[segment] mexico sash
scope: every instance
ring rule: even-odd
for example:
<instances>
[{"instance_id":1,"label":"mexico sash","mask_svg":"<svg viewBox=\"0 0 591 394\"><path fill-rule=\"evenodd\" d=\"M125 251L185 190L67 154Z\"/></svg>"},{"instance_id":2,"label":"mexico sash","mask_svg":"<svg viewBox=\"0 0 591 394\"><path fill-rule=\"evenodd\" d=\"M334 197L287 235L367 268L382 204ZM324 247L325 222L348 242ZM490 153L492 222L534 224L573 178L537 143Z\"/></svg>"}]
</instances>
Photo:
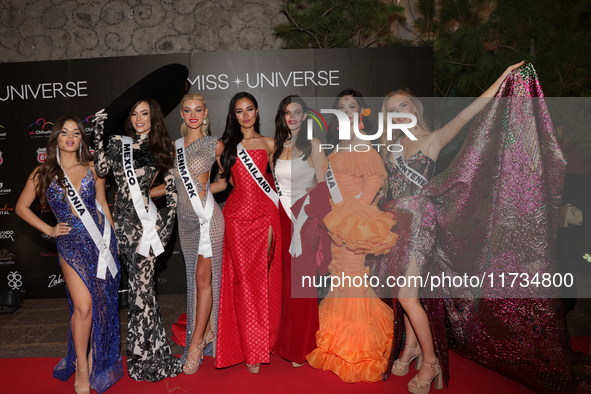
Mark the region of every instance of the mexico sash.
<instances>
[{"instance_id":1,"label":"mexico sash","mask_svg":"<svg viewBox=\"0 0 591 394\"><path fill-rule=\"evenodd\" d=\"M177 168L194 211L200 221L200 237L198 254L207 258L212 256L212 248L210 234L210 222L213 214L215 201L208 187L206 191L207 197L205 208L203 206L192 177L187 167L184 144L184 137L175 140Z\"/></svg>"},{"instance_id":2,"label":"mexico sash","mask_svg":"<svg viewBox=\"0 0 591 394\"><path fill-rule=\"evenodd\" d=\"M131 137L122 136L122 156L123 166L129 189L134 207L143 227L143 232L138 251L138 253L145 257L149 257L150 247L152 247L155 257L164 252L164 248L155 228L157 219L157 208L149 196L147 196L149 208L147 213L145 208L142 195L133 165L133 150L132 145L133 141Z\"/></svg>"}]
</instances>

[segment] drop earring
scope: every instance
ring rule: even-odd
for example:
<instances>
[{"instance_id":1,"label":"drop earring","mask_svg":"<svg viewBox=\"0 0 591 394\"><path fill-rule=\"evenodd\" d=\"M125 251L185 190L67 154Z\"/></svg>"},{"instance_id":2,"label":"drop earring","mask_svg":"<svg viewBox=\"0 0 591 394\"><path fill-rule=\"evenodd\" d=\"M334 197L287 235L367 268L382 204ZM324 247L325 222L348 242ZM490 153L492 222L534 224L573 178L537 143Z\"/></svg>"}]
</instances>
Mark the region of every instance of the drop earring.
<instances>
[{"instance_id":1,"label":"drop earring","mask_svg":"<svg viewBox=\"0 0 591 394\"><path fill-rule=\"evenodd\" d=\"M203 124L206 125L207 123L207 119L208 118L204 119Z\"/></svg>"},{"instance_id":2,"label":"drop earring","mask_svg":"<svg viewBox=\"0 0 591 394\"><path fill-rule=\"evenodd\" d=\"M80 142L78 152L79 150L78 154L79 152L79 163L81 163L82 155L82 142Z\"/></svg>"},{"instance_id":3,"label":"drop earring","mask_svg":"<svg viewBox=\"0 0 591 394\"><path fill-rule=\"evenodd\" d=\"M59 166L61 166L60 159L60 151L59 146L56 146L56 159Z\"/></svg>"}]
</instances>

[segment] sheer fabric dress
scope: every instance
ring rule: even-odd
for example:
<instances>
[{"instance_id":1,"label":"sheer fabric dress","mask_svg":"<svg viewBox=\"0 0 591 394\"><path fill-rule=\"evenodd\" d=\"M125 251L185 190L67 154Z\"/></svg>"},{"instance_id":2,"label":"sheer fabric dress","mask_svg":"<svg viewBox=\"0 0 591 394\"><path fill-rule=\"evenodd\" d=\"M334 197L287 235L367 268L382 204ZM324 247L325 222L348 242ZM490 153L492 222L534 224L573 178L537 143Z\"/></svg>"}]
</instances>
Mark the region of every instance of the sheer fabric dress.
<instances>
[{"instance_id":1,"label":"sheer fabric dress","mask_svg":"<svg viewBox=\"0 0 591 394\"><path fill-rule=\"evenodd\" d=\"M223 208L225 223L225 234L223 246L223 263L218 325L218 335L215 366L221 368L244 362L249 364L269 363L271 351L277 338L281 313L281 230L278 209L255 182L243 163L238 158L230 170L233 183L233 188ZM268 160L266 150L257 149L247 151L261 173L265 175ZM273 243L268 254L268 239L270 226L273 232Z\"/></svg>"},{"instance_id":2,"label":"sheer fabric dress","mask_svg":"<svg viewBox=\"0 0 591 394\"><path fill-rule=\"evenodd\" d=\"M181 359L182 363L186 360L193 333L195 321L197 291L195 282L200 236L200 221L194 210L178 170L175 164L174 173L178 196L177 213L180 242L185 260L187 280L187 321L185 330L186 336L185 345L185 351ZM214 209L210 224L210 236L212 249L211 263L212 267L212 290L213 300L210 325L212 329L217 333L219 298L221 281L224 222L222 212L217 203L214 203ZM217 143L217 138L209 136L204 136L193 142L185 149L186 165L191 174L198 194L203 191L202 185L196 181L198 176L203 173L209 172L216 159L215 155ZM204 194L201 202L204 207L207 199L207 194ZM212 355L215 349L208 347L205 352ZM174 332L178 336L182 336L182 332ZM209 180L206 188L209 188Z\"/></svg>"},{"instance_id":3,"label":"sheer fabric dress","mask_svg":"<svg viewBox=\"0 0 591 394\"><path fill-rule=\"evenodd\" d=\"M120 336L118 306L118 294L120 278L120 269L114 279L108 269L104 280L96 277L99 253L95 244L79 217L74 214L63 189L54 179L46 192L48 204L58 221L68 223L71 229L69 234L57 237L56 242L59 255L71 267L75 270L89 291L92 301L92 328L89 349L92 359L92 367L89 378L92 386L98 393L102 393L120 379L123 374L120 352ZM101 232L103 231L105 217L96 210L96 189L93 172L89 168L86 176L82 179L79 194ZM68 348L68 355L60 361L54 370L54 377L66 381L75 371L76 355L70 326ZM115 236L112 232L110 249L119 270L119 264ZM71 318L73 306L69 291L66 286Z\"/></svg>"},{"instance_id":4,"label":"sheer fabric dress","mask_svg":"<svg viewBox=\"0 0 591 394\"><path fill-rule=\"evenodd\" d=\"M117 187L113 215L120 259L128 271L128 297L129 303L127 333L127 366L129 375L136 380L158 381L182 372L182 365L179 359L172 355L166 336L155 290L155 257L151 249L148 258L139 254L138 249L143 231L143 227L132 201L122 162L122 136L114 135L110 137L107 151L103 149L103 131L99 126L95 138L97 175L104 176L112 169ZM157 173L154 158L149 150L149 134L135 136L132 146L133 152L133 165L147 211L149 190ZM156 229L164 247L168 241L173 230L176 208L176 194L172 172L168 171L164 176L166 185L167 217L164 221L159 211L156 225Z\"/></svg>"}]
</instances>

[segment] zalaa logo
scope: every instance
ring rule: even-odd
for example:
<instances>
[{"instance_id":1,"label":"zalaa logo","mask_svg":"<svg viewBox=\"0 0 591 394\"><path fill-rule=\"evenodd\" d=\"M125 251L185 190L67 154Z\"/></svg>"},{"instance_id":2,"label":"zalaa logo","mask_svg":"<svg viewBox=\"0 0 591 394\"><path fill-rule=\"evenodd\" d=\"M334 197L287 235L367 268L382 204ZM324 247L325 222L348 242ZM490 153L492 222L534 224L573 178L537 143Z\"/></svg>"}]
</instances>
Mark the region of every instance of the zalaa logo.
<instances>
[{"instance_id":1,"label":"zalaa logo","mask_svg":"<svg viewBox=\"0 0 591 394\"><path fill-rule=\"evenodd\" d=\"M0 140L4 140L6 138L7 134L6 130L4 126L0 125Z\"/></svg>"},{"instance_id":2,"label":"zalaa logo","mask_svg":"<svg viewBox=\"0 0 591 394\"><path fill-rule=\"evenodd\" d=\"M30 128L29 135L32 138L41 138L49 136L51 132L51 128L54 124L51 122L47 122L44 118L40 118L33 123L28 127Z\"/></svg>"},{"instance_id":3,"label":"zalaa logo","mask_svg":"<svg viewBox=\"0 0 591 394\"><path fill-rule=\"evenodd\" d=\"M37 161L42 164L46 159L47 153L47 148L41 147L36 150L37 156Z\"/></svg>"}]
</instances>

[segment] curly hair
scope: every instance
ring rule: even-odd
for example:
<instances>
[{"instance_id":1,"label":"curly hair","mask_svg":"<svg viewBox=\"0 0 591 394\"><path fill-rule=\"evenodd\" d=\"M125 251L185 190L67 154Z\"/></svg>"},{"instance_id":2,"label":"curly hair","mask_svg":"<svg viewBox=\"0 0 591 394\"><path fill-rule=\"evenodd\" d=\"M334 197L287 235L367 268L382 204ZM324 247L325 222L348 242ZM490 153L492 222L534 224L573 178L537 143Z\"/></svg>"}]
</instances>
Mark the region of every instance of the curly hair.
<instances>
[{"instance_id":1,"label":"curly hair","mask_svg":"<svg viewBox=\"0 0 591 394\"><path fill-rule=\"evenodd\" d=\"M82 149L75 152L81 165L87 166L93 161L93 157L89 149L89 139L79 118L69 115L58 118L55 122L48 140L46 158L34 176L36 197L38 197L42 206L47 208L47 203L46 192L51 182L56 179L58 185L65 190L64 177L64 171L57 161L58 147L58 137L67 121L71 121L75 123L81 134L81 139Z\"/></svg>"},{"instance_id":2,"label":"curly hair","mask_svg":"<svg viewBox=\"0 0 591 394\"><path fill-rule=\"evenodd\" d=\"M136 133L131 120L132 115L136 108L143 102L147 103L150 109L150 113L151 127L149 133L149 138L150 144L149 149L155 160L155 166L159 172L164 173L172 168L174 160L174 145L167 131L166 123L159 104L156 100L149 98L145 98L138 101L131 109L125 124L125 129L128 136L135 138Z\"/></svg>"}]
</instances>

